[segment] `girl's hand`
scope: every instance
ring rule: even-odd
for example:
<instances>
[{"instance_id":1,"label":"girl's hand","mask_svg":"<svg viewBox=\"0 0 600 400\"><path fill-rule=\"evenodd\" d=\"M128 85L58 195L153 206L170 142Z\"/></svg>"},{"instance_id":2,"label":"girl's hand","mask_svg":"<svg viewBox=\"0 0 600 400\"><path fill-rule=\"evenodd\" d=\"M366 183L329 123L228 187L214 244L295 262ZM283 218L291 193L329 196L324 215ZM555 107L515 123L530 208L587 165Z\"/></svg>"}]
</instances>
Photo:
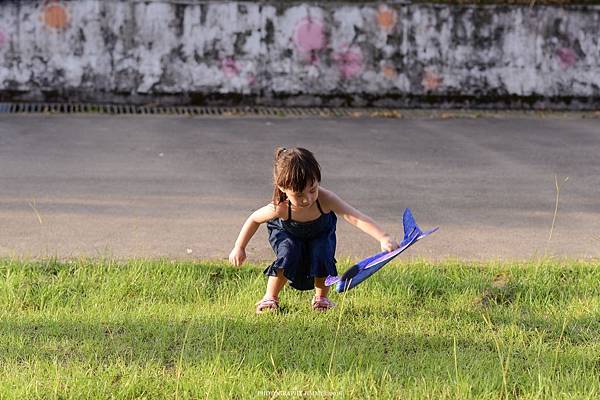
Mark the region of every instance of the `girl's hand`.
<instances>
[{"instance_id":1,"label":"girl's hand","mask_svg":"<svg viewBox=\"0 0 600 400\"><path fill-rule=\"evenodd\" d=\"M234 247L231 252L229 256L229 259L230 263L237 267L241 266L244 262L246 259L246 254L245 249L238 247Z\"/></svg>"},{"instance_id":2,"label":"girl's hand","mask_svg":"<svg viewBox=\"0 0 600 400\"><path fill-rule=\"evenodd\" d=\"M390 236L389 235L385 235L380 241L380 243L382 251L387 251L389 252L399 248L399 244Z\"/></svg>"}]
</instances>

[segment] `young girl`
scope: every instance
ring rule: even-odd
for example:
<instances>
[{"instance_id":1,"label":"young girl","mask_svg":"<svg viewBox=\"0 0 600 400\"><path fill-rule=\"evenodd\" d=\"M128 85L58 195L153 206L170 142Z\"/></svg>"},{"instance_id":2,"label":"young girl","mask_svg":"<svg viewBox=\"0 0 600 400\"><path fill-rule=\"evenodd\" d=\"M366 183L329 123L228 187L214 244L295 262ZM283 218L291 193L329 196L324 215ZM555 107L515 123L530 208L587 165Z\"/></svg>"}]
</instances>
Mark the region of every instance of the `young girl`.
<instances>
[{"instance_id":1,"label":"young girl","mask_svg":"<svg viewBox=\"0 0 600 400\"><path fill-rule=\"evenodd\" d=\"M276 255L276 260L263 272L269 277L265 296L257 304L256 312L277 310L279 306L279 293L287 281L297 290L308 290L315 289L315 295L312 300L312 309L319 311L325 311L335 306L327 297L329 288L324 285L326 276L337 276L335 255L336 241L336 214L379 241L382 250L391 251L400 246L370 218L348 204L334 193L320 186L321 176L320 166L310 151L302 148L276 148L273 172L274 191L272 202L254 212L245 222L229 256L230 262L236 266L241 266L246 259L245 248L261 223L267 223L270 243Z\"/></svg>"}]
</instances>

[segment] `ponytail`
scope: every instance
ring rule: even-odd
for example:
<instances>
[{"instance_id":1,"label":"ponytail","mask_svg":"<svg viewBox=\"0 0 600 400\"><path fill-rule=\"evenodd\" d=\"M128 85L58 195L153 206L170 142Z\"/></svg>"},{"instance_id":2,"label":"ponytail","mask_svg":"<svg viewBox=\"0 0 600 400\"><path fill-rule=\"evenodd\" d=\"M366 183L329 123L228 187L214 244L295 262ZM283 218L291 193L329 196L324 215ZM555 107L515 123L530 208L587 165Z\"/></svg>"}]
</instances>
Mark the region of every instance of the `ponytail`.
<instances>
[{"instance_id":1,"label":"ponytail","mask_svg":"<svg viewBox=\"0 0 600 400\"><path fill-rule=\"evenodd\" d=\"M279 188L277 184L278 178L278 162L280 158L287 150L285 147L277 147L274 154L273 175L274 189L272 201L274 206L276 206L280 203L285 201L287 198L286 194L282 192Z\"/></svg>"}]
</instances>

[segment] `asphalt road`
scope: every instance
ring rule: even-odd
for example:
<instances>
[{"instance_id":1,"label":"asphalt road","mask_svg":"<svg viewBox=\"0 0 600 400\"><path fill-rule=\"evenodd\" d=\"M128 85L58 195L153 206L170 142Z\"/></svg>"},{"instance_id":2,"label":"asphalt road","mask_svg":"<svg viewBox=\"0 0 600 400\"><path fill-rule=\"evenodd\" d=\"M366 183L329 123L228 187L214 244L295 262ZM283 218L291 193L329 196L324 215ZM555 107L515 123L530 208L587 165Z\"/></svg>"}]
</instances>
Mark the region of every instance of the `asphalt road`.
<instances>
[{"instance_id":1,"label":"asphalt road","mask_svg":"<svg viewBox=\"0 0 600 400\"><path fill-rule=\"evenodd\" d=\"M277 145L305 147L313 151L323 168L323 185L369 215L397 237L402 233L401 215L405 207L410 207L422 228L440 227L439 231L406 251L404 258L491 260L521 260L547 256L585 259L600 258L600 119L556 116L537 117L520 115L473 118L434 118L418 117L402 119L353 118L197 118L170 116L0 115L0 257L72 257L87 256L168 258L173 259L225 259L247 215L268 202L272 193L271 168L273 150ZM338 222L338 259L362 257L379 251L377 242L343 221ZM266 238L266 229L262 226L247 248L250 262L272 259ZM552 230L557 195L555 176L561 184L558 209Z\"/></svg>"}]
</instances>

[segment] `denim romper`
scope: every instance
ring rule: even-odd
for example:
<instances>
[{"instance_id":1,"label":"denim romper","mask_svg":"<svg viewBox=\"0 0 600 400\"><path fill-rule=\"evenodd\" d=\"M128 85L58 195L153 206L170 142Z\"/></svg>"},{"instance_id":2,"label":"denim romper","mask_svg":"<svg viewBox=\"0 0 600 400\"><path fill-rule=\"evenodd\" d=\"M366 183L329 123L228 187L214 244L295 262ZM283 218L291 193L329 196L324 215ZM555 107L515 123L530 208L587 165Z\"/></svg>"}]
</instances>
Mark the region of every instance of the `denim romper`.
<instances>
[{"instance_id":1,"label":"denim romper","mask_svg":"<svg viewBox=\"0 0 600 400\"><path fill-rule=\"evenodd\" d=\"M337 276L335 255L336 245L336 226L337 218L334 212L324 213L317 198L316 203L321 215L316 220L305 222L293 221L291 217L291 204L288 199L288 219L275 218L267 222L269 241L276 255L276 260L263 271L266 276L276 276L278 268L283 268L283 274L290 282L290 286L300 290L310 290L314 288L314 277Z\"/></svg>"}]
</instances>

